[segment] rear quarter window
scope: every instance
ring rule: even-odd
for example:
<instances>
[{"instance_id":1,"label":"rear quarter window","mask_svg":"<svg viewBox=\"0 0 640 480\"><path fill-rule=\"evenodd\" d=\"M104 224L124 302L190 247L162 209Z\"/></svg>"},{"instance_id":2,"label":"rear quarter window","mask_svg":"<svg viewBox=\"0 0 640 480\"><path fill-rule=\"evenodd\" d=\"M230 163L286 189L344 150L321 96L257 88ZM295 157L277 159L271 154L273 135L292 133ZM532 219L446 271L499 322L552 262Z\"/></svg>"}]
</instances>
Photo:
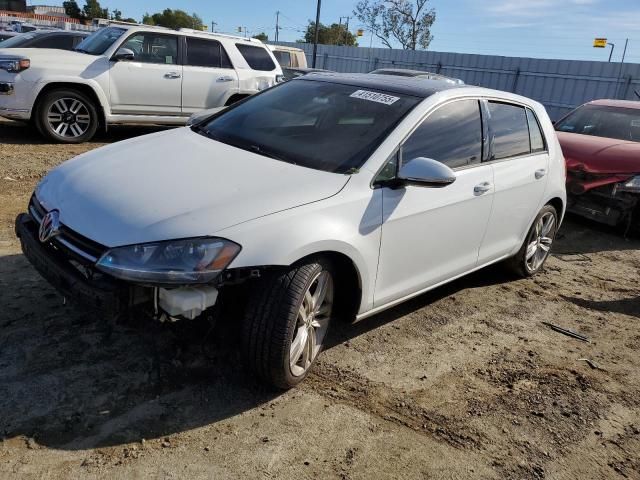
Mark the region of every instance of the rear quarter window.
<instances>
[{"instance_id":1,"label":"rear quarter window","mask_svg":"<svg viewBox=\"0 0 640 480\"><path fill-rule=\"evenodd\" d=\"M489 102L488 106L490 115L489 123L491 131L491 156L490 160L499 160L531 153L530 142L530 135L526 112L524 107L510 104L494 102Z\"/></svg>"},{"instance_id":2,"label":"rear quarter window","mask_svg":"<svg viewBox=\"0 0 640 480\"><path fill-rule=\"evenodd\" d=\"M265 48L257 46L241 44L236 44L236 46L248 64L253 70L266 71L273 71L276 67L271 57Z\"/></svg>"}]
</instances>

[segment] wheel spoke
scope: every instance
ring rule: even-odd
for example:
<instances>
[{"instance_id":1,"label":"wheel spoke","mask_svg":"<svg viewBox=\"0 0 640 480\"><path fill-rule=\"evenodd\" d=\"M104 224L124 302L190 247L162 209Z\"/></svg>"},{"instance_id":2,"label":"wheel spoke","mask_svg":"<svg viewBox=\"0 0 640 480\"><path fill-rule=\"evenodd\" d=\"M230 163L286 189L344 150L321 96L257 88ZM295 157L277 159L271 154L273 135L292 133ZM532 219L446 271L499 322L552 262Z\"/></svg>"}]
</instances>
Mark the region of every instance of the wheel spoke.
<instances>
[{"instance_id":1,"label":"wheel spoke","mask_svg":"<svg viewBox=\"0 0 640 480\"><path fill-rule=\"evenodd\" d=\"M82 124L86 124L90 123L90 117L87 113L87 115L82 115L80 114L76 116L76 122Z\"/></svg>"},{"instance_id":2,"label":"wheel spoke","mask_svg":"<svg viewBox=\"0 0 640 480\"><path fill-rule=\"evenodd\" d=\"M59 113L66 113L68 110L68 108L64 99L60 99L53 104L58 109Z\"/></svg>"},{"instance_id":3,"label":"wheel spoke","mask_svg":"<svg viewBox=\"0 0 640 480\"><path fill-rule=\"evenodd\" d=\"M325 299L327 291L329 279L329 274L326 272L322 272L317 280L317 285L315 291L313 295L313 300L312 307L314 312L318 311L320 307L323 303Z\"/></svg>"},{"instance_id":4,"label":"wheel spoke","mask_svg":"<svg viewBox=\"0 0 640 480\"><path fill-rule=\"evenodd\" d=\"M528 245L526 253L526 260L528 261L532 259L532 258L536 253L538 249L537 241L533 241Z\"/></svg>"},{"instance_id":5,"label":"wheel spoke","mask_svg":"<svg viewBox=\"0 0 640 480\"><path fill-rule=\"evenodd\" d=\"M60 123L56 129L55 130L56 133L64 137L69 127L67 123Z\"/></svg>"},{"instance_id":6,"label":"wheel spoke","mask_svg":"<svg viewBox=\"0 0 640 480\"><path fill-rule=\"evenodd\" d=\"M73 101L70 108L69 109L72 113L77 114L80 109L83 105L80 101L76 100L73 100Z\"/></svg>"},{"instance_id":7,"label":"wheel spoke","mask_svg":"<svg viewBox=\"0 0 640 480\"><path fill-rule=\"evenodd\" d=\"M292 343L290 351L290 366L292 370L298 363L304 352L307 345L308 339L308 330L305 324L304 326L299 327L293 342Z\"/></svg>"},{"instance_id":8,"label":"wheel spoke","mask_svg":"<svg viewBox=\"0 0 640 480\"><path fill-rule=\"evenodd\" d=\"M552 231L555 225L555 218L554 216L550 214L547 221L546 220L545 225L542 231L542 236L545 237L549 236L549 235Z\"/></svg>"},{"instance_id":9,"label":"wheel spoke","mask_svg":"<svg viewBox=\"0 0 640 480\"><path fill-rule=\"evenodd\" d=\"M70 125L71 133L72 131L73 136L77 137L82 135L83 131L79 125L78 123L74 123Z\"/></svg>"},{"instance_id":10,"label":"wheel spoke","mask_svg":"<svg viewBox=\"0 0 640 480\"><path fill-rule=\"evenodd\" d=\"M50 112L47 117L50 122L61 122L63 118L62 119L62 114Z\"/></svg>"}]
</instances>

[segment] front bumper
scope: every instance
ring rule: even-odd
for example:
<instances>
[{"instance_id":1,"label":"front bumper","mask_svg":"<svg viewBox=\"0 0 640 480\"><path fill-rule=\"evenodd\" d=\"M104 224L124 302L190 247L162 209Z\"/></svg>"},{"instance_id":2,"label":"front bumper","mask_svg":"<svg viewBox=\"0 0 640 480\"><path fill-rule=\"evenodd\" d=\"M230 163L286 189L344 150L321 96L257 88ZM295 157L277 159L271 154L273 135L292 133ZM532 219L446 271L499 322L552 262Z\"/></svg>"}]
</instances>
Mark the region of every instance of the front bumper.
<instances>
[{"instance_id":1,"label":"front bumper","mask_svg":"<svg viewBox=\"0 0 640 480\"><path fill-rule=\"evenodd\" d=\"M96 277L83 274L62 251L49 244L42 244L38 239L38 225L29 214L19 214L15 222L15 232L21 243L22 250L25 256L38 272L55 288L66 298L111 316L117 316L125 312L132 304L133 293L130 286L114 280L103 275Z\"/></svg>"},{"instance_id":2,"label":"front bumper","mask_svg":"<svg viewBox=\"0 0 640 480\"><path fill-rule=\"evenodd\" d=\"M632 221L633 214L639 203L640 195L632 193L616 191L615 185L609 185L593 189L580 195L568 195L567 210L573 213L599 222L607 225L614 226L627 224Z\"/></svg>"}]
</instances>

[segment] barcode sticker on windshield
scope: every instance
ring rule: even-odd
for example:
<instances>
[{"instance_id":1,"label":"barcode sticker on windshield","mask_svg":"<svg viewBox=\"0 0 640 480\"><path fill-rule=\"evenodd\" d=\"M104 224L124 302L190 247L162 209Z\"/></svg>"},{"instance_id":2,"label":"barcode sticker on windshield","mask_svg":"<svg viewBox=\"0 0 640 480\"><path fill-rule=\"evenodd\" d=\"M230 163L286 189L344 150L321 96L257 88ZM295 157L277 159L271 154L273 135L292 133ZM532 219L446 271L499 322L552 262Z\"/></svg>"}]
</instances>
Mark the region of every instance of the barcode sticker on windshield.
<instances>
[{"instance_id":1,"label":"barcode sticker on windshield","mask_svg":"<svg viewBox=\"0 0 640 480\"><path fill-rule=\"evenodd\" d=\"M387 105L392 105L401 98L397 97L380 93L363 90L358 90L351 94L350 97L380 103Z\"/></svg>"}]
</instances>

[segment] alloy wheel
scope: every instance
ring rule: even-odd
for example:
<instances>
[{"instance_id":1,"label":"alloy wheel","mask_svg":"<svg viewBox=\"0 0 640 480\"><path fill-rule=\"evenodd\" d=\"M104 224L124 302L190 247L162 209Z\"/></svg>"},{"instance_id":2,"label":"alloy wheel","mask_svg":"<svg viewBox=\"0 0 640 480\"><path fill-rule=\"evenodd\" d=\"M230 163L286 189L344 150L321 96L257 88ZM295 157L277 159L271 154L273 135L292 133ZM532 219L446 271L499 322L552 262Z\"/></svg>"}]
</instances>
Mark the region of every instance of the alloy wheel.
<instances>
[{"instance_id":1,"label":"alloy wheel","mask_svg":"<svg viewBox=\"0 0 640 480\"><path fill-rule=\"evenodd\" d=\"M88 107L82 101L75 98L64 97L57 100L50 105L47 114L47 121L51 130L61 137L68 138L78 138L85 134L90 127L91 117Z\"/></svg>"},{"instance_id":2,"label":"alloy wheel","mask_svg":"<svg viewBox=\"0 0 640 480\"><path fill-rule=\"evenodd\" d=\"M313 279L304 296L298 312L297 321L294 334L289 353L291 374L296 377L304 375L307 371L320 351L328 328L332 310L334 291L332 275L326 271L321 271Z\"/></svg>"},{"instance_id":3,"label":"alloy wheel","mask_svg":"<svg viewBox=\"0 0 640 480\"><path fill-rule=\"evenodd\" d=\"M530 235L526 250L525 261L527 269L531 272L535 272L541 267L548 256L552 245L555 233L556 219L555 215L551 212L547 212L540 217L536 223L535 228Z\"/></svg>"}]
</instances>

